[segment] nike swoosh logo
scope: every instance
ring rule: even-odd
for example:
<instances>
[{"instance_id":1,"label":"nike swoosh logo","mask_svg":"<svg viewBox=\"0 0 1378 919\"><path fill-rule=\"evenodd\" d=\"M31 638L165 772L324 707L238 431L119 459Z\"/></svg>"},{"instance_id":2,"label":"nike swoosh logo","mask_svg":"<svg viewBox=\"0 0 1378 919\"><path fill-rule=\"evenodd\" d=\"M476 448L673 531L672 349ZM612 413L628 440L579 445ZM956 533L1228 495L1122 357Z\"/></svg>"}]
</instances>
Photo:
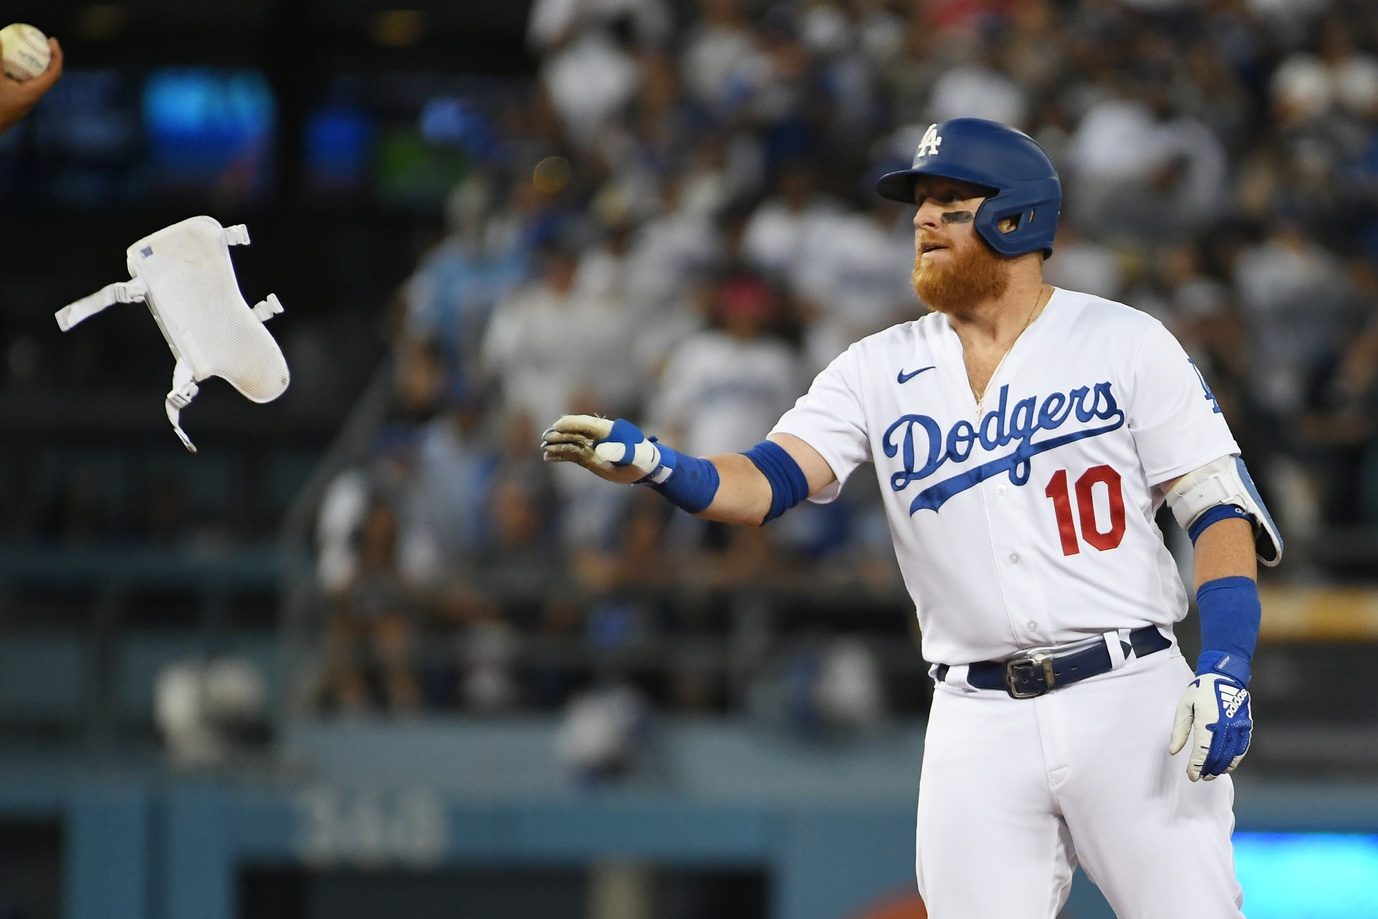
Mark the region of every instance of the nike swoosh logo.
<instances>
[{"instance_id":1,"label":"nike swoosh logo","mask_svg":"<svg viewBox=\"0 0 1378 919\"><path fill-rule=\"evenodd\" d=\"M899 384L904 384L918 375L928 370L934 369L936 365L929 365L907 373L901 370L896 377Z\"/></svg>"}]
</instances>

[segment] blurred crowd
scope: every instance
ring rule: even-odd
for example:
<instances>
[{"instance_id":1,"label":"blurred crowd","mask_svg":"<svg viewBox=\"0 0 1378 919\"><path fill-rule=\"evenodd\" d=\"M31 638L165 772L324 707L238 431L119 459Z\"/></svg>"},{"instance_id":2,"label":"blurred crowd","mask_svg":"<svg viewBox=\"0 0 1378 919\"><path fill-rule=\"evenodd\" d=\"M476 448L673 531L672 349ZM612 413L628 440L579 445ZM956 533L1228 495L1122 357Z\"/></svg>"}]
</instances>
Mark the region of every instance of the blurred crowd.
<instances>
[{"instance_id":1,"label":"blurred crowd","mask_svg":"<svg viewBox=\"0 0 1378 919\"><path fill-rule=\"evenodd\" d=\"M399 289L391 316L392 405L367 457L332 483L319 511L319 582L329 637L317 694L325 708L484 711L562 705L588 687L632 684L654 703L694 711L757 705L801 725L864 721L894 702L864 641L867 627L903 634L907 627L875 484L859 475L837 505L800 507L765 529L724 530L675 513L655 494L540 463L539 432L564 411L628 417L695 455L744 449L761 438L822 367L852 340L923 313L910 288L912 212L873 193L876 176L906 164L928 123L959 115L993 118L1030 132L1058 163L1067 197L1048 277L1053 284L1118 299L1163 319L1205 372L1290 543L1286 578L1363 576L1362 534L1378 524L1378 7L1367 0L800 0L773 4L741 0L535 0L527 38L538 63L525 102L494 125L497 141L449 198L447 231ZM887 616L868 615L868 597L888 599Z\"/></svg>"}]
</instances>

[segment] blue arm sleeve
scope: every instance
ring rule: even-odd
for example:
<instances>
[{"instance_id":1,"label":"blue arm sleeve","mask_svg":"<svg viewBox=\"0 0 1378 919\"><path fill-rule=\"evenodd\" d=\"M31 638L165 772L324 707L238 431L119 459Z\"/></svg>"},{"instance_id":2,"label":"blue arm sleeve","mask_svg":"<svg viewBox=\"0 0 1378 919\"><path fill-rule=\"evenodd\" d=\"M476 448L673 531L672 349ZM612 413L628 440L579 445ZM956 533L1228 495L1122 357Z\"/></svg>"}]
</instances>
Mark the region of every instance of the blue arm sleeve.
<instances>
[{"instance_id":1,"label":"blue arm sleeve","mask_svg":"<svg viewBox=\"0 0 1378 919\"><path fill-rule=\"evenodd\" d=\"M1213 579L1201 585L1197 592L1197 601L1201 624L1201 651L1196 670L1198 675L1207 672L1225 673L1246 685L1251 675L1251 660L1256 647L1261 620L1261 608L1256 581L1243 575Z\"/></svg>"},{"instance_id":2,"label":"blue arm sleeve","mask_svg":"<svg viewBox=\"0 0 1378 919\"><path fill-rule=\"evenodd\" d=\"M678 507L696 515L712 503L720 484L720 476L715 465L709 460L684 454L657 442L662 467L666 470L662 479L659 469L644 481Z\"/></svg>"},{"instance_id":3,"label":"blue arm sleeve","mask_svg":"<svg viewBox=\"0 0 1378 919\"><path fill-rule=\"evenodd\" d=\"M784 448L772 441L766 440L759 443L744 454L765 476L772 489L771 507L762 521L767 522L779 516L809 496L806 477L796 461Z\"/></svg>"}]
</instances>

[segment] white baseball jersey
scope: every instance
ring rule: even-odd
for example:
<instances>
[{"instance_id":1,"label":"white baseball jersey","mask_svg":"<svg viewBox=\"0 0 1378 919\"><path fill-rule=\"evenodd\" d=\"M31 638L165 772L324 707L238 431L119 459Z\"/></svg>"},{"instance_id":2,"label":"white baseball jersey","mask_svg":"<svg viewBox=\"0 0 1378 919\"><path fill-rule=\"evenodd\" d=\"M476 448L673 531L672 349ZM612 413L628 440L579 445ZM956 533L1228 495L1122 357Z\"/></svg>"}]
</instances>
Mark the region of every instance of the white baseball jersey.
<instances>
[{"instance_id":1,"label":"white baseball jersey","mask_svg":"<svg viewBox=\"0 0 1378 919\"><path fill-rule=\"evenodd\" d=\"M1010 656L1016 651L1074 642L1107 630L1174 623L1187 612L1187 594L1153 517L1162 499L1155 487L1239 449L1204 379L1174 337L1156 319L1132 308L1091 295L1056 289L1041 315L1018 338L988 385L980 415L965 369L962 345L945 315L936 312L860 340L832 362L773 430L799 437L824 456L839 480L812 500L830 502L860 463L874 462L902 574L917 611L927 661L955 665Z\"/></svg>"}]
</instances>

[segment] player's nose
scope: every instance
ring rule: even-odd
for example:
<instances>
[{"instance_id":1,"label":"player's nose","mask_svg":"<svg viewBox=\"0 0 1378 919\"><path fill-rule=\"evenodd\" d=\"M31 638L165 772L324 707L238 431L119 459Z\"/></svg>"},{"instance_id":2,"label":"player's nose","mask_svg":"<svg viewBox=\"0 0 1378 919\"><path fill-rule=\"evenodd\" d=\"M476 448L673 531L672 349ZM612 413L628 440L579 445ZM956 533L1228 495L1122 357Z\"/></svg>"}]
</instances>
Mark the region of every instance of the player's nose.
<instances>
[{"instance_id":1,"label":"player's nose","mask_svg":"<svg viewBox=\"0 0 1378 919\"><path fill-rule=\"evenodd\" d=\"M917 207L913 220L913 225L916 231L926 228L933 228L939 226L939 215L942 209L927 199Z\"/></svg>"}]
</instances>

